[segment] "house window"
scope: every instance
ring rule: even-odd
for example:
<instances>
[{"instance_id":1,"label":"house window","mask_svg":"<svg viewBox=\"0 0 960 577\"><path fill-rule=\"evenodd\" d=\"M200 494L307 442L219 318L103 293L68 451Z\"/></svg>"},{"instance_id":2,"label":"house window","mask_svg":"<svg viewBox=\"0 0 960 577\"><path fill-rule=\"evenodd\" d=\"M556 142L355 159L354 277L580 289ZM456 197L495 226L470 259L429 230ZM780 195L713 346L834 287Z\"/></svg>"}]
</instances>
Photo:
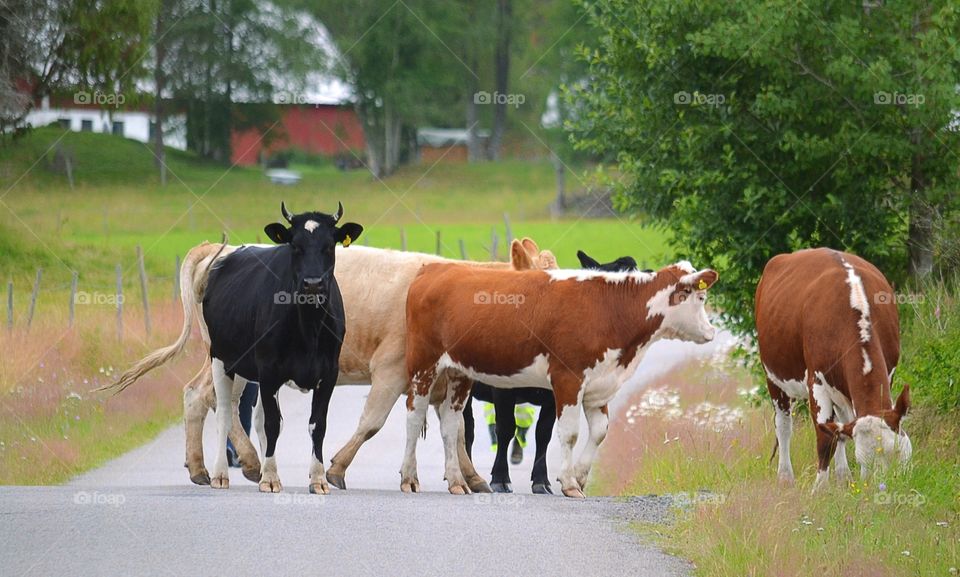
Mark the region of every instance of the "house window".
<instances>
[{"instance_id":1,"label":"house window","mask_svg":"<svg viewBox=\"0 0 960 577\"><path fill-rule=\"evenodd\" d=\"M71 123L69 118L62 118L62 117L57 119L58 125L63 129L70 129Z\"/></svg>"},{"instance_id":2,"label":"house window","mask_svg":"<svg viewBox=\"0 0 960 577\"><path fill-rule=\"evenodd\" d=\"M82 119L81 122L81 131L92 132L93 130L93 121L89 119Z\"/></svg>"},{"instance_id":3,"label":"house window","mask_svg":"<svg viewBox=\"0 0 960 577\"><path fill-rule=\"evenodd\" d=\"M114 121L112 124L112 135L123 136L124 134L124 121Z\"/></svg>"}]
</instances>

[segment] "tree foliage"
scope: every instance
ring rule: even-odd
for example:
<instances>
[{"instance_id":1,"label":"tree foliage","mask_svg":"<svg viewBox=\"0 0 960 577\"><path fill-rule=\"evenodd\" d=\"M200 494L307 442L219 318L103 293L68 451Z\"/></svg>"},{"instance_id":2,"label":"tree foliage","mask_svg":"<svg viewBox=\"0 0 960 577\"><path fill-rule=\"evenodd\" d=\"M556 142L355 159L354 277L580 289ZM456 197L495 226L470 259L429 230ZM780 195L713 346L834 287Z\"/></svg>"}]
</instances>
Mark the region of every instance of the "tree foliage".
<instances>
[{"instance_id":1,"label":"tree foliage","mask_svg":"<svg viewBox=\"0 0 960 577\"><path fill-rule=\"evenodd\" d=\"M960 67L957 4L948 1L879 3L808 2L769 0L758 2L703 2L664 0L613 0L584 6L597 37L580 51L590 69L590 82L567 90L567 99L580 105L578 116L568 124L578 147L595 152L615 154L622 174L617 202L624 211L649 215L671 232L676 249L699 265L721 269L720 297L734 327L751 329L753 292L765 262L775 254L821 245L852 251L871 260L896 282L906 278L908 251L913 259L934 244L922 226L951 210L957 186L958 134L951 125L960 106L957 90Z\"/></svg>"}]
</instances>

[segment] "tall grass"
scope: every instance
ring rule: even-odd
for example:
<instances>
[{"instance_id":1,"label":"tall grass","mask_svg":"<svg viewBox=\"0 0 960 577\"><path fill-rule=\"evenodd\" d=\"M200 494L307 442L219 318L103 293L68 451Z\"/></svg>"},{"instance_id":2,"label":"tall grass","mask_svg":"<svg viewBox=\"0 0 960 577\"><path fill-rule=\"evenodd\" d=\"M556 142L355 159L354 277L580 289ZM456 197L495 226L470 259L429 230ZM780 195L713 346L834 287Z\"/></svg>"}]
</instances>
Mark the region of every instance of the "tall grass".
<instances>
[{"instance_id":1,"label":"tall grass","mask_svg":"<svg viewBox=\"0 0 960 577\"><path fill-rule=\"evenodd\" d=\"M776 464L768 462L774 440L770 405L756 406L740 394L756 382L746 370L731 364L687 367L663 376L642 394L650 396L662 386L678 393L680 414L709 395L742 410L742 416L733 427L713 429L697 426L673 410L642 417L617 415L599 462L601 489L625 494L714 492L712 499L684 500L676 522L667 527L642 528L661 539L664 546L693 561L699 576L815 576L956 575L960 565L960 424L952 380L960 368L954 354L960 347L955 328L959 312L955 285L939 283L926 286L922 297L904 311L901 361L896 380L911 383L915 405L904 425L913 440L914 454L909 466L847 485L836 484L823 494L811 495L816 463L815 437L809 414L795 415L791 456L797 476L796 486L787 488L776 483ZM650 398L631 399L632 406L650 405Z\"/></svg>"}]
</instances>

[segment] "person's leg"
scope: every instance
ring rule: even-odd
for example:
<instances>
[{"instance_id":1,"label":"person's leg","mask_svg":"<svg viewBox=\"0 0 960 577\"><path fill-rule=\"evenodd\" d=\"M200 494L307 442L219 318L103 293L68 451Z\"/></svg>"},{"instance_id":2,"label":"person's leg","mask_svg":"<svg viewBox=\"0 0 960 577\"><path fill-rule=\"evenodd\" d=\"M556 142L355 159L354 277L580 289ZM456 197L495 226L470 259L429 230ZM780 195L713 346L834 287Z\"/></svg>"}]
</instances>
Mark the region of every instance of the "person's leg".
<instances>
[{"instance_id":1,"label":"person's leg","mask_svg":"<svg viewBox=\"0 0 960 577\"><path fill-rule=\"evenodd\" d=\"M510 459L512 464L520 464L523 459L523 451L527 444L526 435L533 423L535 415L535 410L533 406L527 403L515 405L514 410L516 424L516 430Z\"/></svg>"},{"instance_id":2,"label":"person's leg","mask_svg":"<svg viewBox=\"0 0 960 577\"><path fill-rule=\"evenodd\" d=\"M485 421L487 425L491 441L491 449L494 453L497 451L498 441L496 431L496 417L494 404L490 402L483 402L482 404Z\"/></svg>"}]
</instances>

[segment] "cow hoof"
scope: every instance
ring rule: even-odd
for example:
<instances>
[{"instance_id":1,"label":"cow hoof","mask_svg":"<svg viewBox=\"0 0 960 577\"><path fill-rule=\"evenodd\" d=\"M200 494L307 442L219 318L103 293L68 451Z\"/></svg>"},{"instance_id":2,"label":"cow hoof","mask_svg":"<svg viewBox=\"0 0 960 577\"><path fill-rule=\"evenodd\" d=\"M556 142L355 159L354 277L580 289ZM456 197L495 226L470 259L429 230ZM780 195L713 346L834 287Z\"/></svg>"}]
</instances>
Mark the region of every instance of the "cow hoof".
<instances>
[{"instance_id":1,"label":"cow hoof","mask_svg":"<svg viewBox=\"0 0 960 577\"><path fill-rule=\"evenodd\" d=\"M329 485L325 481L320 483L311 483L309 487L309 492L312 494L322 495L326 495L330 493Z\"/></svg>"},{"instance_id":2,"label":"cow hoof","mask_svg":"<svg viewBox=\"0 0 960 577\"><path fill-rule=\"evenodd\" d=\"M782 487L793 487L795 483L794 477L792 476L780 475L778 478L778 484Z\"/></svg>"},{"instance_id":3,"label":"cow hoof","mask_svg":"<svg viewBox=\"0 0 960 577\"><path fill-rule=\"evenodd\" d=\"M470 493L470 490L464 485L452 485L448 488L450 493L456 495L465 495Z\"/></svg>"},{"instance_id":4,"label":"cow hoof","mask_svg":"<svg viewBox=\"0 0 960 577\"><path fill-rule=\"evenodd\" d=\"M512 483L501 483L495 482L491 484L491 488L494 493L513 493L512 487Z\"/></svg>"},{"instance_id":5,"label":"cow hoof","mask_svg":"<svg viewBox=\"0 0 960 577\"><path fill-rule=\"evenodd\" d=\"M278 476L274 473L268 473L263 476L259 483L259 491L265 493L280 493L282 489L282 486Z\"/></svg>"},{"instance_id":6,"label":"cow hoof","mask_svg":"<svg viewBox=\"0 0 960 577\"><path fill-rule=\"evenodd\" d=\"M211 485L211 479L206 469L203 469L197 473L190 476L190 480L195 484L200 485Z\"/></svg>"},{"instance_id":7,"label":"cow hoof","mask_svg":"<svg viewBox=\"0 0 960 577\"><path fill-rule=\"evenodd\" d=\"M419 482L416 480L409 481L401 482L401 491L405 493L419 493Z\"/></svg>"},{"instance_id":8,"label":"cow hoof","mask_svg":"<svg viewBox=\"0 0 960 577\"><path fill-rule=\"evenodd\" d=\"M584 493L578 488L573 487L571 488L563 488L563 493L566 497L582 499L585 498Z\"/></svg>"},{"instance_id":9,"label":"cow hoof","mask_svg":"<svg viewBox=\"0 0 960 577\"><path fill-rule=\"evenodd\" d=\"M329 484L341 490L346 490L345 479L343 475L331 473L329 470L326 474L326 478Z\"/></svg>"},{"instance_id":10,"label":"cow hoof","mask_svg":"<svg viewBox=\"0 0 960 577\"><path fill-rule=\"evenodd\" d=\"M532 486L532 492L535 494L545 494L552 495L553 493L549 483L534 483Z\"/></svg>"},{"instance_id":11,"label":"cow hoof","mask_svg":"<svg viewBox=\"0 0 960 577\"><path fill-rule=\"evenodd\" d=\"M229 477L225 474L223 475L216 475L211 479L210 484L211 487L217 489L229 489Z\"/></svg>"},{"instance_id":12,"label":"cow hoof","mask_svg":"<svg viewBox=\"0 0 960 577\"><path fill-rule=\"evenodd\" d=\"M474 493L491 493L493 492L491 487L484 479L479 479L469 484L470 490Z\"/></svg>"},{"instance_id":13,"label":"cow hoof","mask_svg":"<svg viewBox=\"0 0 960 577\"><path fill-rule=\"evenodd\" d=\"M259 466L255 468L248 468L244 467L242 471L243 471L243 476L248 480L257 483L261 480L261 470Z\"/></svg>"}]
</instances>

